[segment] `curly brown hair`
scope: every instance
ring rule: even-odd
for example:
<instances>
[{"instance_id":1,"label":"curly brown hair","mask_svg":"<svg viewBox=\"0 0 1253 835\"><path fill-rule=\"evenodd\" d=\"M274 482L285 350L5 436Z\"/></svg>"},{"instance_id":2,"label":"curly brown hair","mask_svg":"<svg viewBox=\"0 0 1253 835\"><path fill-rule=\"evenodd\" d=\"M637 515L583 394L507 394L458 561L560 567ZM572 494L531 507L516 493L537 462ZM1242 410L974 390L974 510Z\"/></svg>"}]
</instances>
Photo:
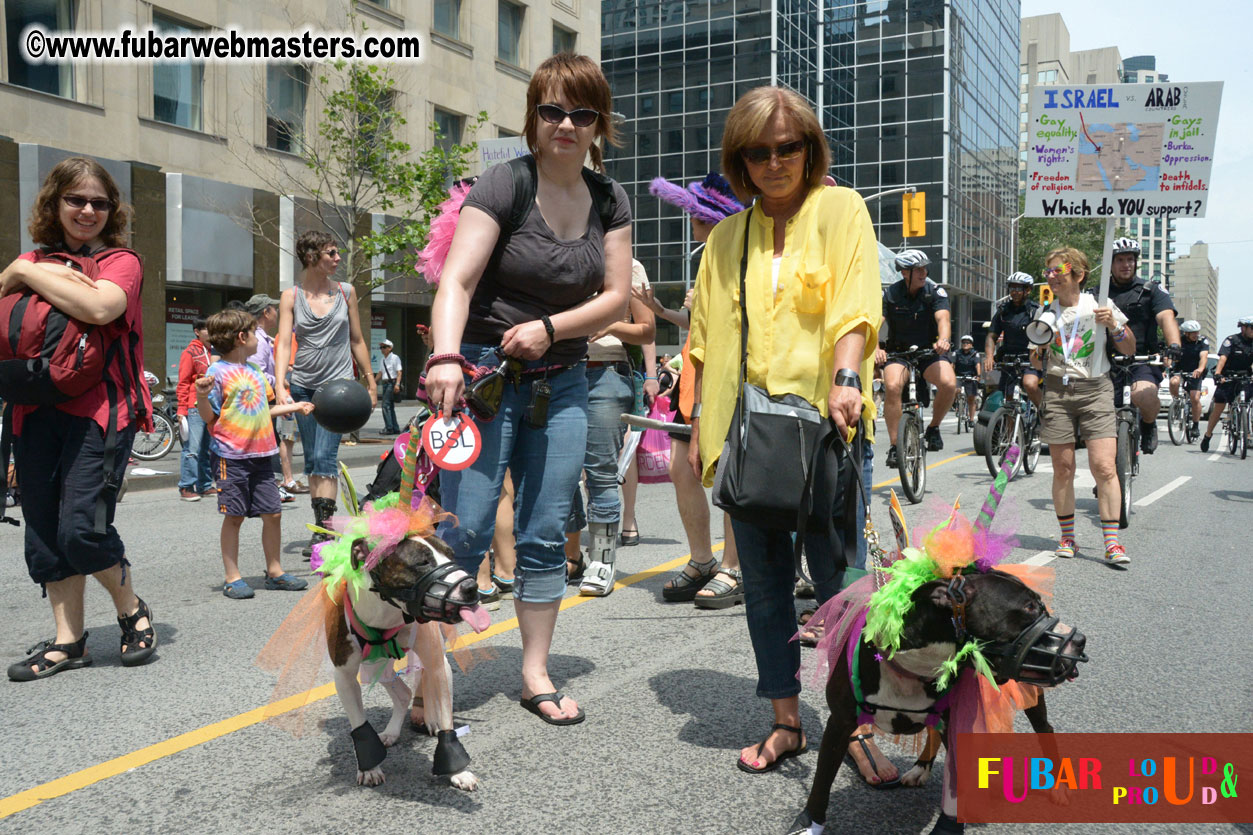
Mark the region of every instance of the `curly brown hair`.
<instances>
[{"instance_id":1,"label":"curly brown hair","mask_svg":"<svg viewBox=\"0 0 1253 835\"><path fill-rule=\"evenodd\" d=\"M612 118L612 96L609 85L599 65L586 56L560 52L541 63L532 76L527 89L524 134L529 150L538 158L538 121L537 106L550 101L550 97L560 90L575 108L590 108L600 113L595 123L595 136L616 147L622 145ZM604 173L602 149L594 141L589 151L593 169Z\"/></svg>"},{"instance_id":2,"label":"curly brown hair","mask_svg":"<svg viewBox=\"0 0 1253 835\"><path fill-rule=\"evenodd\" d=\"M335 243L334 239L328 232L316 230L307 230L300 235L295 246L296 254L304 268L312 267L320 260L322 251L327 247Z\"/></svg>"},{"instance_id":3,"label":"curly brown hair","mask_svg":"<svg viewBox=\"0 0 1253 835\"><path fill-rule=\"evenodd\" d=\"M234 349L238 343L238 333L254 331L256 327L255 317L243 310L231 309L225 309L208 317L207 326L211 346L218 352L224 355Z\"/></svg>"},{"instance_id":4,"label":"curly brown hair","mask_svg":"<svg viewBox=\"0 0 1253 835\"><path fill-rule=\"evenodd\" d=\"M46 178L35 200L28 225L28 230L34 243L50 247L62 244L66 237L59 218L59 204L61 197L86 179L94 177L101 183L112 206L100 236L107 247L122 247L127 245L131 207L122 200L120 191L115 181L99 162L85 157L70 157L56 164Z\"/></svg>"}]
</instances>

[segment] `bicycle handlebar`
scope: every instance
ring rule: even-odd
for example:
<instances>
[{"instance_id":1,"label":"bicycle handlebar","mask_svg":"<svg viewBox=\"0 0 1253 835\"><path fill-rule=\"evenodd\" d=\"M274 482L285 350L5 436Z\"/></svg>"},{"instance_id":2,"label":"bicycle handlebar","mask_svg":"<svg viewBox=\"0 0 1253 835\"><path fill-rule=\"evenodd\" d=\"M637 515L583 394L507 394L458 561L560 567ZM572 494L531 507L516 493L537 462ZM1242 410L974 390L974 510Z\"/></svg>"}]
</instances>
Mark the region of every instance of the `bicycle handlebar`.
<instances>
[{"instance_id":1,"label":"bicycle handlebar","mask_svg":"<svg viewBox=\"0 0 1253 835\"><path fill-rule=\"evenodd\" d=\"M1127 366L1135 364L1144 364L1155 367L1163 367L1162 354L1152 354L1150 355L1117 355L1112 358L1112 364L1120 366Z\"/></svg>"}]
</instances>

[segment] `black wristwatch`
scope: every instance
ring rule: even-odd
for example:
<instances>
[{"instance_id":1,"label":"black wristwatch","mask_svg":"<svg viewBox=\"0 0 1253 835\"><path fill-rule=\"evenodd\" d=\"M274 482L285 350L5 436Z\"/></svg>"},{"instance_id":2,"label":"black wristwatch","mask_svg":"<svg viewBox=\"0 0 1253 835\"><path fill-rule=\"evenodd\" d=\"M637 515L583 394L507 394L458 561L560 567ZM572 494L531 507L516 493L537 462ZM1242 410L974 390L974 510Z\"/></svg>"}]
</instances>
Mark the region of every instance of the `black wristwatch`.
<instances>
[{"instance_id":1,"label":"black wristwatch","mask_svg":"<svg viewBox=\"0 0 1253 835\"><path fill-rule=\"evenodd\" d=\"M837 371L834 381L834 385L850 387L861 390L861 383L859 373L855 370L848 368L844 368Z\"/></svg>"}]
</instances>

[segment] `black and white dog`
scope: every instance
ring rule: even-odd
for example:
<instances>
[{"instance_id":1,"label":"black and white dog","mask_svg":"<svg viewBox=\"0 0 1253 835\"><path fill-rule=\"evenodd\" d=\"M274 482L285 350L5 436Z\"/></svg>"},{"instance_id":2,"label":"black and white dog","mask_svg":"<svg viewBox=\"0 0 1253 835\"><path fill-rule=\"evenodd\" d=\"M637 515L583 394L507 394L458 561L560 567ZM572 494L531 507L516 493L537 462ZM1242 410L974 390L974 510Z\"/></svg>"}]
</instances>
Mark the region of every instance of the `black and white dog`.
<instances>
[{"instance_id":1,"label":"black and white dog","mask_svg":"<svg viewBox=\"0 0 1253 835\"><path fill-rule=\"evenodd\" d=\"M358 765L357 784L375 787L385 781L381 765L387 749L398 740L408 713L411 690L391 667L413 647L423 667L421 690L426 707L426 725L437 740L432 772L438 777L447 777L455 787L469 792L477 788L478 779L469 769L470 758L453 727L451 674L439 625L463 620L480 632L490 623L490 616L477 605L477 583L452 561L452 550L435 535L411 536L401 542L369 571L370 587L357 592L349 582L344 591L349 605L330 610L326 626L328 649L333 664L336 689L348 717ZM385 688L393 702L390 720L380 735L366 720L359 674ZM370 546L362 538L352 544L353 569L365 565ZM384 646L390 654L371 662L362 663L371 646Z\"/></svg>"},{"instance_id":2,"label":"black and white dog","mask_svg":"<svg viewBox=\"0 0 1253 835\"><path fill-rule=\"evenodd\" d=\"M1011 680L1046 688L1077 677L1077 663L1085 660L1086 636L1051 617L1039 595L1014 576L996 570L925 583L912 594L913 606L905 620L898 652L889 660L863 636L856 649L862 695L861 704L855 696L846 652L841 651L827 684L826 695L831 714L824 731L817 767L807 805L787 831L789 835L819 835L824 829L832 784L861 712L872 713L875 726L886 734L913 734L923 730L943 699L935 684L937 670L969 637L986 642L983 652L1000 681ZM944 807L931 835L965 831L956 818L955 787L949 785L949 769L945 769ZM917 764L901 778L904 783L918 786L928 777L935 752L924 753ZM1042 695L1038 704L1026 713L1036 733L1052 733ZM951 736L943 740L953 757Z\"/></svg>"}]
</instances>

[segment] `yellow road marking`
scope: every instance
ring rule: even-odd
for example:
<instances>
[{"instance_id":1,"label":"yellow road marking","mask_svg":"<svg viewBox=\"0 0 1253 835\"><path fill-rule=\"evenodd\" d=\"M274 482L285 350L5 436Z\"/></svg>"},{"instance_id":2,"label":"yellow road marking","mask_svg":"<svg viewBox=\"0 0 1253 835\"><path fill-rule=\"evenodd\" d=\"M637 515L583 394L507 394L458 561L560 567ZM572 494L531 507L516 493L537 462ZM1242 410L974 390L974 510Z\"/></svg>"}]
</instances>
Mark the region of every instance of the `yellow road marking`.
<instances>
[{"instance_id":1,"label":"yellow road marking","mask_svg":"<svg viewBox=\"0 0 1253 835\"><path fill-rule=\"evenodd\" d=\"M181 752L229 734L260 723L267 719L325 699L335 694L334 683L328 683L296 695L199 728L0 799L0 819L31 808L45 801L57 798L155 761ZM658 574L677 569L690 559L688 554L623 578L615 583L615 589L622 588L650 579ZM519 626L516 617L490 626L482 633L465 637L461 645L467 646L509 631ZM565 610L597 598L574 595L563 600L558 609ZM928 465L929 470L973 454L965 452ZM873 485L873 490L898 482L898 477ZM713 546L713 551L722 550L723 544Z\"/></svg>"}]
</instances>

